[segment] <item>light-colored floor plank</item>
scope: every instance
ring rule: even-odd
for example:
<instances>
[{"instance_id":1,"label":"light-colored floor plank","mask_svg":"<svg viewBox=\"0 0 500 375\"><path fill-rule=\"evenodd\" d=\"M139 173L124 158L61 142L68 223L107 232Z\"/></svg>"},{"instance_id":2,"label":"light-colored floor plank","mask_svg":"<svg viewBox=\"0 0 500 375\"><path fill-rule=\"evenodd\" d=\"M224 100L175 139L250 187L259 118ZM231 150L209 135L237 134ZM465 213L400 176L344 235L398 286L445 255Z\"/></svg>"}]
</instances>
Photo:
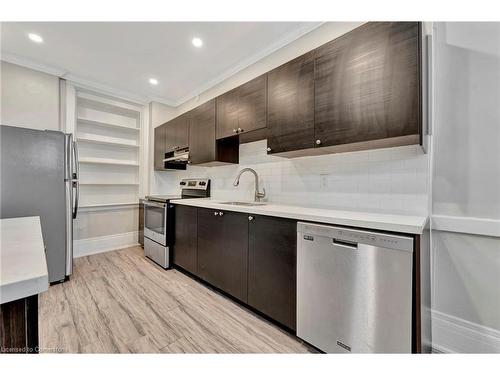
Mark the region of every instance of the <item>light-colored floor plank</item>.
<instances>
[{"instance_id":1,"label":"light-colored floor plank","mask_svg":"<svg viewBox=\"0 0 500 375\"><path fill-rule=\"evenodd\" d=\"M56 351L71 353L307 353L310 349L299 340L225 297L176 270L165 271L144 257L142 247L125 249L75 259L74 272L69 282L52 286L39 299L39 330L41 351L52 352Z\"/></svg>"}]
</instances>

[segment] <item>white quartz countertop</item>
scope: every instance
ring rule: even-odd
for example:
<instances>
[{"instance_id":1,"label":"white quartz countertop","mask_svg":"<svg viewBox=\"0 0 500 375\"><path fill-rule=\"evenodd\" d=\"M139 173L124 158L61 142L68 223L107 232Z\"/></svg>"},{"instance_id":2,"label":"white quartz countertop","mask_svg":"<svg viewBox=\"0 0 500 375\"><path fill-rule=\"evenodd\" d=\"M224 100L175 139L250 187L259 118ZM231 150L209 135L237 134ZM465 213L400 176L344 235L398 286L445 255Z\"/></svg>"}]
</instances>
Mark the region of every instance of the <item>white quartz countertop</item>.
<instances>
[{"instance_id":1,"label":"white quartz countertop","mask_svg":"<svg viewBox=\"0 0 500 375\"><path fill-rule=\"evenodd\" d=\"M230 211L294 219L298 220L357 227L371 229L413 234L422 234L428 218L424 216L415 216L352 211L347 211L309 207L268 203L264 205L254 206L239 206L222 204L223 200L215 200L208 198L191 199L173 200L170 202L175 204Z\"/></svg>"},{"instance_id":2,"label":"white quartz countertop","mask_svg":"<svg viewBox=\"0 0 500 375\"><path fill-rule=\"evenodd\" d=\"M40 217L20 217L22 218L0 219L0 302L1 304L44 292L48 289L48 272L40 220Z\"/></svg>"}]
</instances>

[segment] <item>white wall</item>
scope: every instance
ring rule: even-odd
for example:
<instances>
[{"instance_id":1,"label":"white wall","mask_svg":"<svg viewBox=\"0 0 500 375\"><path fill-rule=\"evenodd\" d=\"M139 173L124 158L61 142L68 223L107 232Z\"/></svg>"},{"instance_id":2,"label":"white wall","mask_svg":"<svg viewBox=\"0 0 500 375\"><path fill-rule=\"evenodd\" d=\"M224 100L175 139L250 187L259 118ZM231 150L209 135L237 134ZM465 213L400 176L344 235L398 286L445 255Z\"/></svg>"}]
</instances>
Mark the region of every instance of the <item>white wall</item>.
<instances>
[{"instance_id":1,"label":"white wall","mask_svg":"<svg viewBox=\"0 0 500 375\"><path fill-rule=\"evenodd\" d=\"M2 61L0 62L1 70L0 80L1 100L1 124L6 125L42 129L59 130L59 79L58 77L26 68L13 64Z\"/></svg>"},{"instance_id":2,"label":"white wall","mask_svg":"<svg viewBox=\"0 0 500 375\"><path fill-rule=\"evenodd\" d=\"M232 183L239 169L252 166L261 176L269 199L275 202L326 206L349 209L365 209L386 212L396 212L427 215L428 209L427 180L428 170L428 157L420 152L417 147L410 147L292 159L288 159L267 155L265 140L240 146L240 165L216 167L203 167L189 166L187 171L168 171L152 172L150 187L151 193L179 193L179 179L189 177L212 177L212 194L213 198L232 199L253 199L253 185L251 176L244 176L238 189L233 187ZM171 108L156 104L158 121L152 121L152 128L262 74L335 38L359 26L361 22L336 22L325 24L257 62L177 108L172 112Z\"/></svg>"},{"instance_id":3,"label":"white wall","mask_svg":"<svg viewBox=\"0 0 500 375\"><path fill-rule=\"evenodd\" d=\"M433 178L432 201L433 229L432 233L434 282L433 287L433 341L436 348L446 351L471 352L500 352L500 79L500 23L437 23L435 29L435 133L433 137Z\"/></svg>"},{"instance_id":4,"label":"white wall","mask_svg":"<svg viewBox=\"0 0 500 375\"><path fill-rule=\"evenodd\" d=\"M408 146L388 149L289 159L268 155L266 151L267 142L263 140L240 146L240 165L209 167L188 166L188 171L174 171L157 173L156 185L153 193L178 193L180 179L188 177L211 177L212 198L219 199L253 200L254 185L253 175L247 174L242 176L239 187L234 187L233 182L239 170L245 167L255 168L261 178L261 186L265 188L269 200L278 203L309 206L334 207L340 209L427 215L427 155L421 153L419 146Z\"/></svg>"}]
</instances>

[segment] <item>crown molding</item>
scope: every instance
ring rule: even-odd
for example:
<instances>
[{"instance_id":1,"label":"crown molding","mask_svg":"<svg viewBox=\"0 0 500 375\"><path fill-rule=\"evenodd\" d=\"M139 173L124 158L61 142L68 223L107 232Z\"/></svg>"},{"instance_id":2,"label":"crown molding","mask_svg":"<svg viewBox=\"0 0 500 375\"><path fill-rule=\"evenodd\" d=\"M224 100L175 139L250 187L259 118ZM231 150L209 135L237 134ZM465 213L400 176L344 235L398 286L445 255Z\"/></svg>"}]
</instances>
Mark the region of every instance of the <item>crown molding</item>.
<instances>
[{"instance_id":1,"label":"crown molding","mask_svg":"<svg viewBox=\"0 0 500 375\"><path fill-rule=\"evenodd\" d=\"M51 75L64 79L76 86L90 90L95 91L121 99L127 100L140 105L147 104L151 99L147 97L141 96L100 83L83 78L73 74L64 69L38 63L32 60L24 58L8 52L1 52L0 60Z\"/></svg>"},{"instance_id":2,"label":"crown molding","mask_svg":"<svg viewBox=\"0 0 500 375\"><path fill-rule=\"evenodd\" d=\"M0 60L34 70L59 77L63 77L64 75L68 73L66 70L43 64L38 63L32 60L24 58L14 54L7 52L2 51L0 55Z\"/></svg>"},{"instance_id":3,"label":"crown molding","mask_svg":"<svg viewBox=\"0 0 500 375\"><path fill-rule=\"evenodd\" d=\"M311 25L305 26L293 33L288 34L263 50L243 60L232 68L227 70L213 79L202 85L174 103L174 106L177 107L196 97L202 93L208 90L229 78L235 75L241 71L289 44L303 36L311 32L326 23L324 22L318 22Z\"/></svg>"},{"instance_id":4,"label":"crown molding","mask_svg":"<svg viewBox=\"0 0 500 375\"><path fill-rule=\"evenodd\" d=\"M39 63L8 52L2 52L0 56L0 60L38 71L65 79L75 85L90 90L98 91L105 94L137 103L143 105L153 101L175 108L183 104L224 81L269 55L316 29L326 22L317 22L310 25L304 26L294 32L287 34L265 49L243 60L231 68L197 88L187 95L178 100L174 100L160 96L143 96L132 93L128 91L119 89L75 75L64 69Z\"/></svg>"}]
</instances>

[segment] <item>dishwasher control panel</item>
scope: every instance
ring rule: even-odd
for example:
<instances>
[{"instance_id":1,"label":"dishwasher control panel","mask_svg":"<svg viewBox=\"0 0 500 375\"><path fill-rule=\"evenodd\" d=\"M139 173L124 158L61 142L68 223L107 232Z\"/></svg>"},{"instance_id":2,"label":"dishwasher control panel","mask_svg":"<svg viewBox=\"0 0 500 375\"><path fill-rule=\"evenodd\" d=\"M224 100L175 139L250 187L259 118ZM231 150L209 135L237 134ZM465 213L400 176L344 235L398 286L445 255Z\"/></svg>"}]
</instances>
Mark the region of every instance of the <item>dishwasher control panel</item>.
<instances>
[{"instance_id":1,"label":"dishwasher control panel","mask_svg":"<svg viewBox=\"0 0 500 375\"><path fill-rule=\"evenodd\" d=\"M407 251L413 252L413 238L408 236L402 236L369 231L358 230L347 228L298 222L297 227L297 231L302 234L303 240L314 241L314 236L332 237L335 241L335 239L354 244L362 244L383 247L391 249Z\"/></svg>"}]
</instances>

